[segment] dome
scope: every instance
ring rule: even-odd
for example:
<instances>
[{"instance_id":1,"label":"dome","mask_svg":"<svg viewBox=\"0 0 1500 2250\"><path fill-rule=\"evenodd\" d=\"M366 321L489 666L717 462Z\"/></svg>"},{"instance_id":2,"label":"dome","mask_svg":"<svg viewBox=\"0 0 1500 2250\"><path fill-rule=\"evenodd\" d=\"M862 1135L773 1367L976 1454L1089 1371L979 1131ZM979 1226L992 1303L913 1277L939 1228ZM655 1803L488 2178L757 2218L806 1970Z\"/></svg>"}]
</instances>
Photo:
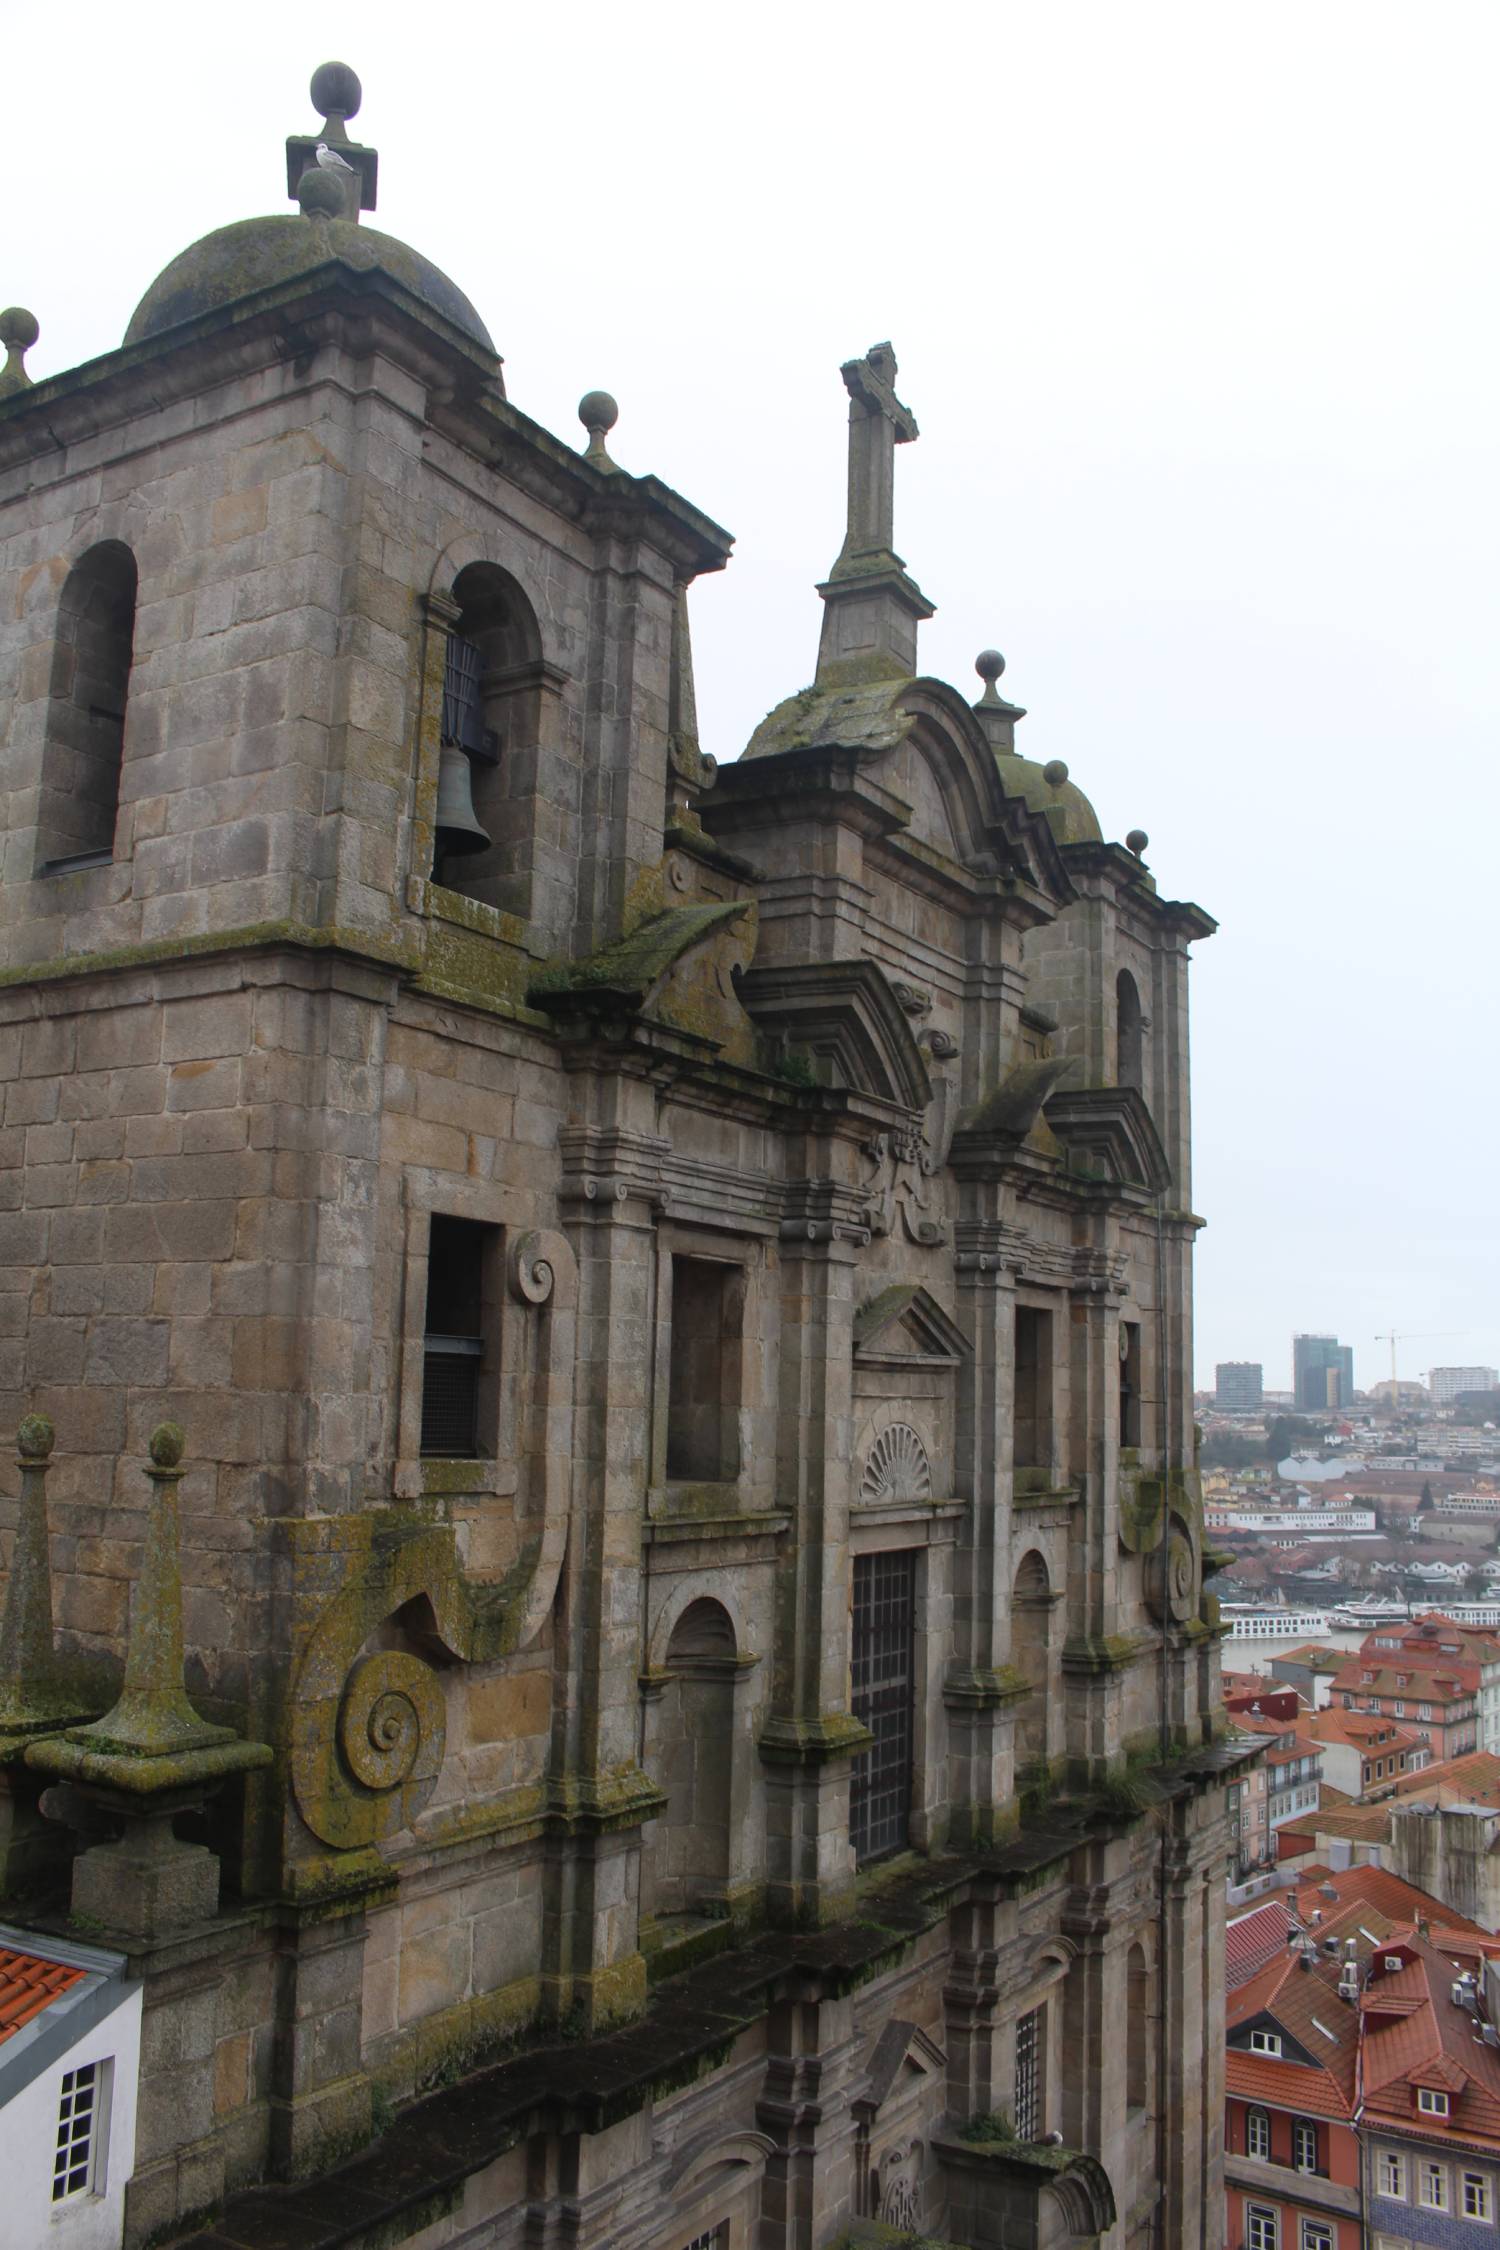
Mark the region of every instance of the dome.
<instances>
[{"instance_id":1,"label":"dome","mask_svg":"<svg viewBox=\"0 0 1500 2250\"><path fill-rule=\"evenodd\" d=\"M261 217L231 224L205 236L174 259L153 282L135 310L124 339L126 346L144 341L263 289L335 261L359 271L380 271L390 276L487 352L495 353L492 339L468 298L431 262L399 240L348 220L297 215Z\"/></svg>"},{"instance_id":2,"label":"dome","mask_svg":"<svg viewBox=\"0 0 1500 2250\"><path fill-rule=\"evenodd\" d=\"M997 753L997 764L1001 782L1008 795L1021 797L1032 811L1045 816L1058 844L1102 843L1102 831L1092 804L1082 790L1068 778L1068 766L1059 759L1040 765L1014 752Z\"/></svg>"}]
</instances>

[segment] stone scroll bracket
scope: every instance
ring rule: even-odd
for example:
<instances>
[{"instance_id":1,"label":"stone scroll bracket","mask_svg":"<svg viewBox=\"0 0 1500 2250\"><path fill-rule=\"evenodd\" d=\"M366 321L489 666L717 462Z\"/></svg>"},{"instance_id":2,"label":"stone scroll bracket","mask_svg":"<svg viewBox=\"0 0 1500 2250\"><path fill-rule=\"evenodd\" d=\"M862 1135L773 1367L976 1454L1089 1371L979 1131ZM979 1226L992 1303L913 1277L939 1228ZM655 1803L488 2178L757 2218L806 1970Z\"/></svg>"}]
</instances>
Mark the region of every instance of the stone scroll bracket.
<instances>
[{"instance_id":1,"label":"stone scroll bracket","mask_svg":"<svg viewBox=\"0 0 1500 2250\"><path fill-rule=\"evenodd\" d=\"M456 1524L434 1519L433 1503L377 1505L350 1519L290 1521L284 1525L297 1608L310 1618L288 1707L291 1784L297 1810L314 1837L337 1851L363 1851L412 1826L436 1788L446 1749L446 1710L440 1670L448 1664L490 1663L531 1645L551 1614L567 1545L570 1520L577 1272L573 1249L560 1233L513 1224L510 1199L429 1173L408 1180L408 1257L405 1374L420 1373L428 1227L436 1209L503 1227L504 1323L501 1352L511 1379L508 1476L502 1480L515 1497L517 1544L504 1574L489 1580L466 1569Z\"/></svg>"}]
</instances>

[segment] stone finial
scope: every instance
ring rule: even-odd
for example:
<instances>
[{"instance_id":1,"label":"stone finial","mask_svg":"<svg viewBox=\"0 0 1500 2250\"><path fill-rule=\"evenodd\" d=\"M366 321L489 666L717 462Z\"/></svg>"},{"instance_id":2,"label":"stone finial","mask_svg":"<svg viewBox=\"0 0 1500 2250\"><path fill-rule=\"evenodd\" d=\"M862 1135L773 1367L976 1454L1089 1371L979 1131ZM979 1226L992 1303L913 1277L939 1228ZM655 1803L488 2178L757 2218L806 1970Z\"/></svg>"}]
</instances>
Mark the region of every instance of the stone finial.
<instances>
[{"instance_id":1,"label":"stone finial","mask_svg":"<svg viewBox=\"0 0 1500 2250\"><path fill-rule=\"evenodd\" d=\"M331 142L347 142L346 126L347 120L358 113L362 99L361 81L353 68L340 62L327 62L315 69L310 82L310 95L313 105L324 118L324 139Z\"/></svg>"},{"instance_id":2,"label":"stone finial","mask_svg":"<svg viewBox=\"0 0 1500 2250\"><path fill-rule=\"evenodd\" d=\"M151 1937L212 1915L218 1903L219 1868L212 1851L177 1839L171 1826L177 1814L199 1805L228 1775L271 1763L271 1749L202 1719L188 1698L184 1682L178 1486L183 1476L184 1434L179 1426L164 1422L151 1432L147 1473L153 1489L141 1570L132 1599L124 1678L118 1701L101 1720L30 1742L25 1753L29 1769L56 1774L77 1785L78 1802L103 1804L125 1832L112 1843L91 1845L73 1863L72 1906L111 1927ZM73 1794L48 1792L47 1810L56 1794L69 1805Z\"/></svg>"},{"instance_id":3,"label":"stone finial","mask_svg":"<svg viewBox=\"0 0 1500 2250\"><path fill-rule=\"evenodd\" d=\"M579 418L588 434L588 443L584 457L595 467L606 472L616 472L618 467L607 452L606 435L617 423L619 410L616 400L605 390L592 390L581 398L577 409Z\"/></svg>"},{"instance_id":4,"label":"stone finial","mask_svg":"<svg viewBox=\"0 0 1500 2250\"><path fill-rule=\"evenodd\" d=\"M336 219L345 216L347 199L344 187L335 174L311 166L301 177L297 185L297 199L304 215L313 219Z\"/></svg>"},{"instance_id":5,"label":"stone finial","mask_svg":"<svg viewBox=\"0 0 1500 2250\"><path fill-rule=\"evenodd\" d=\"M310 82L311 99L324 121L318 134L291 135L286 142L288 198L297 201L306 216L318 218L340 217L357 224L360 212L376 208L378 151L350 140L346 121L361 109L362 86L354 70L340 61L320 64ZM309 185L309 174L329 184L315 188Z\"/></svg>"},{"instance_id":6,"label":"stone finial","mask_svg":"<svg viewBox=\"0 0 1500 2250\"><path fill-rule=\"evenodd\" d=\"M999 695L997 683L1005 670L1005 659L998 649L988 648L980 651L975 660L975 671L983 683L982 695L972 708L993 750L1000 754L1013 754L1015 750L1015 723L1026 714L1024 708L1010 703Z\"/></svg>"},{"instance_id":7,"label":"stone finial","mask_svg":"<svg viewBox=\"0 0 1500 2250\"><path fill-rule=\"evenodd\" d=\"M87 1716L87 1708L68 1695L58 1676L55 1652L48 1524L45 1485L55 1440L52 1422L41 1414L25 1416L17 1429L17 1454L21 1477L20 1509L0 1633L0 1760L15 1753L24 1739L59 1730Z\"/></svg>"},{"instance_id":8,"label":"stone finial","mask_svg":"<svg viewBox=\"0 0 1500 2250\"><path fill-rule=\"evenodd\" d=\"M6 361L0 372L0 398L31 386L33 379L24 366L24 354L37 342L40 332L37 318L26 308L13 306L0 311L0 343L6 347Z\"/></svg>"},{"instance_id":9,"label":"stone finial","mask_svg":"<svg viewBox=\"0 0 1500 2250\"><path fill-rule=\"evenodd\" d=\"M1069 777L1069 769L1065 761L1058 759L1051 759L1043 767L1043 778L1052 789L1060 789Z\"/></svg>"},{"instance_id":10,"label":"stone finial","mask_svg":"<svg viewBox=\"0 0 1500 2250\"><path fill-rule=\"evenodd\" d=\"M1128 832L1125 840L1127 849L1140 859L1149 845L1149 835L1143 829L1135 828Z\"/></svg>"}]
</instances>

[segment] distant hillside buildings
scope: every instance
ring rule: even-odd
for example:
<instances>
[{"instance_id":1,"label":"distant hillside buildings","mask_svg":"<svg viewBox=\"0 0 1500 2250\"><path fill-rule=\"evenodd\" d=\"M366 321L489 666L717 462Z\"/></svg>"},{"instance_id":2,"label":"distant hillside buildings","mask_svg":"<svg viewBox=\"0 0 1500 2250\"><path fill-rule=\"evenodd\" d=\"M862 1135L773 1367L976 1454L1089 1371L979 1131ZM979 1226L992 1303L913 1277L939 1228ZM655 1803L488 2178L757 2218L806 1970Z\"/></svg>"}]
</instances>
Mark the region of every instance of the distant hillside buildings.
<instances>
[{"instance_id":1,"label":"distant hillside buildings","mask_svg":"<svg viewBox=\"0 0 1500 2250\"><path fill-rule=\"evenodd\" d=\"M1429 1394L1433 1405L1452 1404L1462 1393L1487 1391L1500 1387L1500 1370L1486 1366L1437 1367L1429 1371Z\"/></svg>"}]
</instances>

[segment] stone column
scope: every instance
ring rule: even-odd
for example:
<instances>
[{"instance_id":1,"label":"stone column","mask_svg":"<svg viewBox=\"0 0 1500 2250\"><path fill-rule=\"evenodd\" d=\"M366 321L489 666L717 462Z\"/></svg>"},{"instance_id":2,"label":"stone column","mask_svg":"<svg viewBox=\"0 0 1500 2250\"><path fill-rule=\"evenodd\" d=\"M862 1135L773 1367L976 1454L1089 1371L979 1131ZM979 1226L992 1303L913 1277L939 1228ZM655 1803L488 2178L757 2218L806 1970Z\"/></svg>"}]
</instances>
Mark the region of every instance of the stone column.
<instances>
[{"instance_id":1,"label":"stone column","mask_svg":"<svg viewBox=\"0 0 1500 2250\"><path fill-rule=\"evenodd\" d=\"M849 1710L849 1490L852 1435L852 1325L859 1250L869 1241L867 1229L837 1220L800 1218L784 1224L781 1264L782 1322L779 1341L778 1492L794 1516L778 1575L774 1684L759 1750L767 1768L768 1907L777 1918L800 1919L830 1913L854 1878L848 1831L849 1760L871 1741Z\"/></svg>"}]
</instances>

